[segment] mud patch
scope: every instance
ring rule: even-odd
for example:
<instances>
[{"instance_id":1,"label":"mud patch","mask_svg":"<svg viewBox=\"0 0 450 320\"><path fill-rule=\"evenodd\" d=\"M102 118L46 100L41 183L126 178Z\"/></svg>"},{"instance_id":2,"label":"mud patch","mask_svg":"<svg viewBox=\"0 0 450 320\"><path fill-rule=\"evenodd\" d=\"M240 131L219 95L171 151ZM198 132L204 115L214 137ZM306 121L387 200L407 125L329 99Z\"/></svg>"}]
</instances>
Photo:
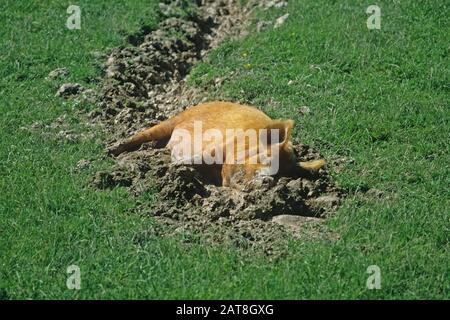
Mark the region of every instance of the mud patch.
<instances>
[{"instance_id":1,"label":"mud patch","mask_svg":"<svg viewBox=\"0 0 450 320\"><path fill-rule=\"evenodd\" d=\"M60 143L82 143L85 141L93 139L95 137L94 130L84 130L84 132L79 132L79 130L75 130L68 120L66 115L62 115L54 120L49 124L47 124L41 121L37 121L27 126L23 126L18 129L31 133L38 134L44 139Z\"/></svg>"},{"instance_id":2,"label":"mud patch","mask_svg":"<svg viewBox=\"0 0 450 320\"><path fill-rule=\"evenodd\" d=\"M331 232L323 225L323 218L333 213L339 204L340 190L336 188L325 170L321 170L317 175L299 179L263 177L239 184L239 188L222 187L209 184L195 167L171 163L170 151L147 144L137 151L120 155L115 166L108 170L97 173L92 182L96 188L105 188L126 187L136 195L155 194L153 201L142 201L138 206L138 211L155 217L166 226L164 233L158 233L159 236L181 235L185 238L190 238L200 234L205 239L213 243L230 243L241 248L256 248L270 255L284 254L283 250L291 239L296 238L305 241L334 241L339 236ZM319 158L306 146L296 146L296 153L301 159ZM305 153L310 156L300 156Z\"/></svg>"},{"instance_id":3,"label":"mud patch","mask_svg":"<svg viewBox=\"0 0 450 320\"><path fill-rule=\"evenodd\" d=\"M306 241L317 240L335 240L338 236L330 232L323 224L323 218L335 211L339 203L341 192L334 184L326 170L299 178L281 178L265 177L238 184L233 188L216 186L206 182L196 167L171 163L169 151L153 143L147 143L137 151L120 155L114 166L95 175L92 180L92 186L102 189L125 187L137 196L144 195L154 195L154 199L145 201L143 197L137 197L139 212L153 216L164 226L135 236L137 242L145 241L152 234L158 236L182 235L188 241L199 235L212 243L228 242L243 248L258 248L270 255L282 252L291 238L299 238ZM133 46L114 50L105 63L105 77L98 96L98 109L89 114L90 120L103 126L110 134L112 143L159 122L205 99L207 92L186 86L186 77L193 66L205 57L209 50L217 46L223 39L245 35L249 13L256 6L265 6L265 1L249 2L244 6L239 5L239 1L204 0L195 2L181 1L164 2L159 5L165 17L156 31L144 29L129 38ZM322 158L319 153L305 145L296 145L295 149L298 159L304 161ZM284 2L270 0L270 7L280 2L279 7L286 6Z\"/></svg>"}]
</instances>

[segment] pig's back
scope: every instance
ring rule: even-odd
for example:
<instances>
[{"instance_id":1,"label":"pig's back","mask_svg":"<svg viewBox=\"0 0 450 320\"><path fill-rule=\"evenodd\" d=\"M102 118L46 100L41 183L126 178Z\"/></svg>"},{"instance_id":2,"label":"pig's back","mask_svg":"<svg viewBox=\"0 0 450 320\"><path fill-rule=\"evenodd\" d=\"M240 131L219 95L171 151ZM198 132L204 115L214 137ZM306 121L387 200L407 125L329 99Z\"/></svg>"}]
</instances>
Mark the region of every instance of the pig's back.
<instances>
[{"instance_id":1,"label":"pig's back","mask_svg":"<svg viewBox=\"0 0 450 320\"><path fill-rule=\"evenodd\" d=\"M226 129L244 129L242 130L252 129L259 130L257 129L265 128L271 123L272 119L255 107L243 105L235 103L220 101L212 101L194 106L188 109L176 116L177 122L178 123L175 129L184 129L189 131L193 130L196 121L202 124L203 131L210 129L216 129L225 132Z\"/></svg>"}]
</instances>

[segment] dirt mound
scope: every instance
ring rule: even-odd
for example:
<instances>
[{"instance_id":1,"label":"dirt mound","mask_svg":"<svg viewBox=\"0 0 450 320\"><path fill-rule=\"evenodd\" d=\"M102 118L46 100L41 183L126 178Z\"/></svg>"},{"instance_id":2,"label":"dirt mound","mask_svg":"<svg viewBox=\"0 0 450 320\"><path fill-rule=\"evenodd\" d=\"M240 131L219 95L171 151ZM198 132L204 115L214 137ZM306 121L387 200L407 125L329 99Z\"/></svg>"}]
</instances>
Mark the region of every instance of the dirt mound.
<instances>
[{"instance_id":1,"label":"dirt mound","mask_svg":"<svg viewBox=\"0 0 450 320\"><path fill-rule=\"evenodd\" d=\"M152 232L159 236L181 233L193 236L201 234L203 238L216 242L230 241L240 247L258 247L270 254L282 250L290 237L306 239L335 239L336 235L328 232L321 222L321 218L334 211L339 202L340 193L325 169L314 175L297 179L265 177L239 184L239 188L229 188L207 184L195 167L171 163L170 152L153 143L147 143L137 151L120 155L116 160L116 166L96 174L92 183L97 188L127 187L136 195L147 193L156 195L154 200L141 203L138 210L156 217L165 227L159 230L151 230L139 236L137 241L144 241ZM242 35L245 29L244 22L252 7L251 2L245 7L238 5L238 1L215 1L206 0L197 2L177 1L159 4L165 18L156 31L147 30L129 37L132 47L116 49L109 57L105 66L105 78L99 94L99 110L89 113L92 120L103 125L111 134L113 142L144 128L155 124L201 101L206 94L197 89L186 87L185 79L191 68L224 39ZM295 150L299 160L309 160L322 158L317 152L304 145L296 145Z\"/></svg>"},{"instance_id":2,"label":"dirt mound","mask_svg":"<svg viewBox=\"0 0 450 320\"><path fill-rule=\"evenodd\" d=\"M180 233L201 234L204 238L213 242L230 242L241 247L250 247L255 246L269 254L281 253L292 236L306 240L336 240L336 235L329 232L322 224L321 220L336 209L339 203L340 192L333 184L327 172L321 169L314 177L292 179L284 177L280 178L266 177L257 178L242 184L237 188L222 187L209 184L193 166L171 163L170 152L166 149L157 149L155 145L147 144L137 151L120 155L115 166L107 171L98 172L93 181L93 185L98 188L113 188L119 186L127 187L135 194L156 193L155 200L139 204L139 211L147 213L155 217L168 228L158 234L163 236ZM307 158L318 158L307 146L296 146L296 155L308 154Z\"/></svg>"}]
</instances>

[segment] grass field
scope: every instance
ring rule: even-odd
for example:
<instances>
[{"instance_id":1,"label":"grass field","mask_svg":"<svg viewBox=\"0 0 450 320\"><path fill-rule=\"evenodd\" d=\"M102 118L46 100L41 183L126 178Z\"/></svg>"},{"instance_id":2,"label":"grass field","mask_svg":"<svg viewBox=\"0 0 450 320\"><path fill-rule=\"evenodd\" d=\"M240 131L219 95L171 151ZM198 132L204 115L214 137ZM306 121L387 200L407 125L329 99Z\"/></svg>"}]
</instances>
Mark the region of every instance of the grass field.
<instances>
[{"instance_id":1,"label":"grass field","mask_svg":"<svg viewBox=\"0 0 450 320\"><path fill-rule=\"evenodd\" d=\"M0 3L0 133L0 299L111 298L261 298L288 299L385 298L450 298L449 236L450 232L449 197L450 90L448 5L443 1L378 1L382 14L381 30L368 30L366 25L368 1L290 0L287 8L255 13L260 20L273 20L288 11L291 15L283 26L236 41L227 42L211 54L209 59L194 69L189 83L211 87L211 97L245 100L262 107L270 116L296 119L295 138L318 148L327 159L345 158L354 159L342 168L332 167L336 182L349 193L338 213L326 223L342 237L336 244L292 242L289 256L274 262L260 255L239 252L231 246L213 247L198 243L187 245L176 239L149 238L145 243L135 243L134 236L146 231L155 223L152 218L132 213L137 201L122 188L105 191L94 190L87 185L95 166L80 174L72 170L80 159L94 158L104 150L101 144L102 133L81 143L64 142L19 128L37 121L49 123L65 113L76 132L89 130L75 113L77 109L90 107L54 97L58 84L44 79L56 67L66 67L72 72L68 80L95 87L99 69L94 55L125 43L125 35L138 30L142 24L155 26L157 22L157 1L77 1L82 10L82 30L69 30L65 27L68 2L60 1L7 1ZM66 268L73 263L81 267L81 290L68 290ZM367 290L367 271L369 265L378 265L381 271L381 290ZM212 84L217 76L225 79L223 86L214 90ZM298 110L307 105L312 112L304 115Z\"/></svg>"}]
</instances>

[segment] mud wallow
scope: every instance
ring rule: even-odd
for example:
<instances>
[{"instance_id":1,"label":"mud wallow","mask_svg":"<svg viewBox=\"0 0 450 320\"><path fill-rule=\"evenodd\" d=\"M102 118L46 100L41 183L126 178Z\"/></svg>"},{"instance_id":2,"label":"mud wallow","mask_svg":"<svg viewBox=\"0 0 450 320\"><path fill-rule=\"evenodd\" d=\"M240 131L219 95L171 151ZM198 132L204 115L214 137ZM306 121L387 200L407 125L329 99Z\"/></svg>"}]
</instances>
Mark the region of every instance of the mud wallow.
<instances>
[{"instance_id":1,"label":"mud wallow","mask_svg":"<svg viewBox=\"0 0 450 320\"><path fill-rule=\"evenodd\" d=\"M334 184L326 168L315 174L300 178L281 178L267 177L246 182L238 189L208 184L194 168L186 165L171 163L169 152L161 145L147 142L137 151L122 154L115 159L115 165L94 175L92 182L93 187L104 189L121 186L128 188L134 195L155 194L151 201L140 201L138 213L145 213L155 217L162 227L147 232L163 236L181 233L189 238L198 235L213 243L231 242L239 247L261 249L269 255L282 252L289 239L299 238L303 241L334 241L338 236L328 231L323 223L323 218L333 213L338 206L341 192ZM139 130L156 124L205 99L207 93L200 89L187 86L186 79L192 67L201 60L225 38L245 36L247 19L253 7L262 4L251 2L244 6L235 1L198 1L194 4L186 1L174 1L159 4L164 17L157 30L145 30L129 37L130 47L114 49L105 62L105 75L96 99L99 108L89 114L89 119L105 128L111 137L110 144L129 136ZM298 159L302 161L321 159L320 153L304 145L295 145L294 150ZM137 237L136 241L145 241L147 233Z\"/></svg>"}]
</instances>

